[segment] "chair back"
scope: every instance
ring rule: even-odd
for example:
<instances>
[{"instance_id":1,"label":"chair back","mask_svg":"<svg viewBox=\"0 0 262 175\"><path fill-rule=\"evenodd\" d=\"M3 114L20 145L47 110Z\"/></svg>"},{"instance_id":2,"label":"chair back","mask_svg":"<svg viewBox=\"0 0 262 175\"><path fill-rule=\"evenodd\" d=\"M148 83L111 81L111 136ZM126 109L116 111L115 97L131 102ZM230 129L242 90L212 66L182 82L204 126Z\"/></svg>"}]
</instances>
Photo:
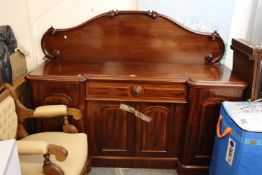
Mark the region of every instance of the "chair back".
<instances>
[{"instance_id":1,"label":"chair back","mask_svg":"<svg viewBox=\"0 0 262 175\"><path fill-rule=\"evenodd\" d=\"M9 90L4 90L0 95L0 140L15 139L16 137L18 125L17 115L16 110L16 106L13 98L8 91Z\"/></svg>"}]
</instances>

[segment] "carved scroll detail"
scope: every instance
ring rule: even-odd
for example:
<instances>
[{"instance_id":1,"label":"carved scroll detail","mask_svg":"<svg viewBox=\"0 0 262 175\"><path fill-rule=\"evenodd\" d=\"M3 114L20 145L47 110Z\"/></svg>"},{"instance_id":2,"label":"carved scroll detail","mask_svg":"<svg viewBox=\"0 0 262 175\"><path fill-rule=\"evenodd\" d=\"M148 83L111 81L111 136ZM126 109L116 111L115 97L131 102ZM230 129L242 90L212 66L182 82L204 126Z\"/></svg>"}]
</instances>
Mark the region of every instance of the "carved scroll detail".
<instances>
[{"instance_id":1,"label":"carved scroll detail","mask_svg":"<svg viewBox=\"0 0 262 175\"><path fill-rule=\"evenodd\" d=\"M48 30L48 33L50 33L50 35L54 36L57 32L58 31L54 28L53 27L52 25Z\"/></svg>"},{"instance_id":2,"label":"carved scroll detail","mask_svg":"<svg viewBox=\"0 0 262 175\"><path fill-rule=\"evenodd\" d=\"M60 168L62 167L60 167L52 162L51 162L50 158L50 154L46 154L42 156L44 157L44 163L42 167L44 175L45 174L49 174L60 175L64 175L64 173L62 169Z\"/></svg>"},{"instance_id":3,"label":"carved scroll detail","mask_svg":"<svg viewBox=\"0 0 262 175\"><path fill-rule=\"evenodd\" d=\"M205 63L209 65L216 63L221 59L218 57L213 57L215 56L211 53L207 53L209 54L206 54L205 59Z\"/></svg>"},{"instance_id":4,"label":"carved scroll detail","mask_svg":"<svg viewBox=\"0 0 262 175\"><path fill-rule=\"evenodd\" d=\"M53 49L51 56L52 54L52 58L55 58L60 56L60 51L56 49L54 51Z\"/></svg>"},{"instance_id":5,"label":"carved scroll detail","mask_svg":"<svg viewBox=\"0 0 262 175\"><path fill-rule=\"evenodd\" d=\"M159 17L159 14L155 11L150 11L149 9L148 14L151 18L155 19Z\"/></svg>"},{"instance_id":6,"label":"carved scroll detail","mask_svg":"<svg viewBox=\"0 0 262 175\"><path fill-rule=\"evenodd\" d=\"M111 18L115 17L118 13L118 10L110 10L107 15L107 16Z\"/></svg>"},{"instance_id":7,"label":"carved scroll detail","mask_svg":"<svg viewBox=\"0 0 262 175\"><path fill-rule=\"evenodd\" d=\"M214 55L214 53L207 53L205 56L205 63L209 65L217 63L220 61L221 57ZM220 36L217 31L215 31L210 35L208 36L209 40L214 41L218 40L216 39L221 39ZM225 45L221 46L221 47L225 47L223 46Z\"/></svg>"},{"instance_id":8,"label":"carved scroll detail","mask_svg":"<svg viewBox=\"0 0 262 175\"><path fill-rule=\"evenodd\" d=\"M215 41L218 36L219 38L219 35L217 31L214 31L209 37L210 40Z\"/></svg>"},{"instance_id":9,"label":"carved scroll detail","mask_svg":"<svg viewBox=\"0 0 262 175\"><path fill-rule=\"evenodd\" d=\"M52 54L48 53L50 52L44 51L46 56L48 57L46 58L54 59L60 56L61 54L61 53L58 49L54 49L51 53Z\"/></svg>"}]
</instances>

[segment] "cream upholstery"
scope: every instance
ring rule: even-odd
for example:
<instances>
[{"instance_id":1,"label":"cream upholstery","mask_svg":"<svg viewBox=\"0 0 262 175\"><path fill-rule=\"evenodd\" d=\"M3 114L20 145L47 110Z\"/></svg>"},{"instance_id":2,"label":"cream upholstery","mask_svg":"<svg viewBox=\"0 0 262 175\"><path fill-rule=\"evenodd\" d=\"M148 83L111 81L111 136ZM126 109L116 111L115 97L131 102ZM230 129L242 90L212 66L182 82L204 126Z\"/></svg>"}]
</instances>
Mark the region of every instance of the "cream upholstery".
<instances>
[{"instance_id":1,"label":"cream upholstery","mask_svg":"<svg viewBox=\"0 0 262 175\"><path fill-rule=\"evenodd\" d=\"M12 139L16 138L17 126L17 117L15 105L13 98L10 96L8 96L0 102L0 140L3 140Z\"/></svg>"},{"instance_id":2,"label":"cream upholstery","mask_svg":"<svg viewBox=\"0 0 262 175\"><path fill-rule=\"evenodd\" d=\"M9 84L3 83L0 87L0 140L13 139L19 138L20 139L17 143L20 160L22 175L34 175L43 174L43 172L54 175L55 174L64 175L82 175L86 173L87 167L87 136L83 133L75 133L76 131L75 126L71 125L67 119L66 115L72 115L74 120L81 119L81 110L73 108L68 108L64 105L52 105L39 107L34 111L25 107L19 100L16 96L14 89ZM63 127L64 131L72 133L54 132L46 132L29 135L26 131L23 124L26 118L30 118L53 117L55 116L64 116L64 123Z\"/></svg>"},{"instance_id":3,"label":"cream upholstery","mask_svg":"<svg viewBox=\"0 0 262 175\"><path fill-rule=\"evenodd\" d=\"M48 143L44 141L34 141L24 140L20 140L16 142L17 144L17 149L20 155L26 154L33 155L46 154L48 150Z\"/></svg>"},{"instance_id":4,"label":"cream upholstery","mask_svg":"<svg viewBox=\"0 0 262 175\"><path fill-rule=\"evenodd\" d=\"M62 168L65 174L66 175L79 175L86 161L87 155L87 138L86 134L81 133L71 134L59 132L44 132L42 133L34 134L24 138L23 141L35 141L40 140L45 141L50 144L56 144L62 146L67 149L68 153L68 156L66 160L62 162L58 162L54 157L51 157L51 160ZM41 170L42 170L43 161L44 159L42 155L20 155L20 159L21 165L22 175L41 175L43 174Z\"/></svg>"},{"instance_id":5,"label":"cream upholstery","mask_svg":"<svg viewBox=\"0 0 262 175\"><path fill-rule=\"evenodd\" d=\"M53 116L66 115L67 113L67 107L64 105L48 105L44 106L40 106L35 109L33 115L36 116Z\"/></svg>"}]
</instances>

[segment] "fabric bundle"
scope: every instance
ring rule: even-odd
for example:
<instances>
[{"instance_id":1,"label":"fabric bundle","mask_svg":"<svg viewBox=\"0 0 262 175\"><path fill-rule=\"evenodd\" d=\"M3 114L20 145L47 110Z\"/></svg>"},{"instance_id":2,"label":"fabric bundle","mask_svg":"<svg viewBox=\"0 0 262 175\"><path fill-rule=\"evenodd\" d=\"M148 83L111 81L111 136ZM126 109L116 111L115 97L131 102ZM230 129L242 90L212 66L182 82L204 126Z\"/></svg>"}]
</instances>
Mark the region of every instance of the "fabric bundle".
<instances>
[{"instance_id":1,"label":"fabric bundle","mask_svg":"<svg viewBox=\"0 0 262 175\"><path fill-rule=\"evenodd\" d=\"M10 26L8 25L4 25L6 26L0 26L0 83L5 82L11 83L12 81L12 70L10 62L10 56L13 52L14 54L15 49L17 46L17 42L12 30Z\"/></svg>"}]
</instances>

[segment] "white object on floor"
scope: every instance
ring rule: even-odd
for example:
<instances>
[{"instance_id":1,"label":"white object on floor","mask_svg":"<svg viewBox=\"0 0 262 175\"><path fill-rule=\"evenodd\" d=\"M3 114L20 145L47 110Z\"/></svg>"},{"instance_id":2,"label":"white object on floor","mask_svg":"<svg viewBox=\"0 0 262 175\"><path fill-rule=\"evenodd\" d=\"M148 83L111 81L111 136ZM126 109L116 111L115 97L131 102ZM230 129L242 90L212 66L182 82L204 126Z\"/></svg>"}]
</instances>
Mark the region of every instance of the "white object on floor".
<instances>
[{"instance_id":1,"label":"white object on floor","mask_svg":"<svg viewBox=\"0 0 262 175\"><path fill-rule=\"evenodd\" d=\"M9 140L0 141L0 175L19 175L21 174L19 161L18 154L16 146L16 141L13 139Z\"/></svg>"}]
</instances>

